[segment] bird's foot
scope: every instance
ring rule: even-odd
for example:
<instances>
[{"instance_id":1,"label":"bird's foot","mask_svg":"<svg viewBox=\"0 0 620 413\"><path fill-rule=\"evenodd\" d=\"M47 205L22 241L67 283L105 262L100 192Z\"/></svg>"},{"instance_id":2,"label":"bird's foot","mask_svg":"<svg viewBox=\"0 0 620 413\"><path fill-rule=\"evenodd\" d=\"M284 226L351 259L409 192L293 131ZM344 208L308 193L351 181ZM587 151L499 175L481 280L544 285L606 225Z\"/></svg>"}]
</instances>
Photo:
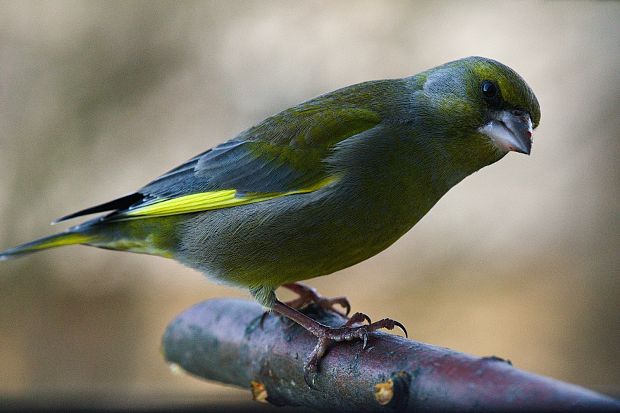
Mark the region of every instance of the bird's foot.
<instances>
[{"instance_id":1,"label":"bird's foot","mask_svg":"<svg viewBox=\"0 0 620 413\"><path fill-rule=\"evenodd\" d=\"M299 295L298 297L290 301L283 303L287 306L297 310L300 310L311 304L315 304L325 311L330 311L336 313L341 316L347 317L351 309L350 303L346 297L339 297L329 298L321 295L313 288L301 283L288 283L281 286ZM271 311L265 311L262 315L259 324L262 328L265 320L269 315ZM333 307L338 305L345 309L345 313L341 312Z\"/></svg>"},{"instance_id":2,"label":"bird's foot","mask_svg":"<svg viewBox=\"0 0 620 413\"><path fill-rule=\"evenodd\" d=\"M359 312L354 314L345 324L340 327L331 327L321 324L295 309L283 303L276 301L274 305L274 311L294 321L306 329L318 339L317 343L304 364L304 379L309 386L314 388L315 379L320 362L332 343L337 342L359 340L363 341L363 349L367 347L368 334L380 329L384 329L392 330L397 326L408 336L406 329L400 322L390 319L383 319L375 322L371 322L370 318L365 314ZM368 324L361 324L368 321Z\"/></svg>"},{"instance_id":3,"label":"bird's foot","mask_svg":"<svg viewBox=\"0 0 620 413\"><path fill-rule=\"evenodd\" d=\"M299 295L297 298L285 303L287 306L297 309L301 309L310 304L314 303L326 311L331 311L346 317L350 313L351 307L347 297L338 297L330 298L322 296L313 288L301 283L288 283L281 286ZM345 314L333 307L338 305L345 309Z\"/></svg>"},{"instance_id":4,"label":"bird's foot","mask_svg":"<svg viewBox=\"0 0 620 413\"><path fill-rule=\"evenodd\" d=\"M325 326L319 330L318 335L311 331L317 338L317 343L306 361L304 368L304 379L310 387L314 387L315 380L319 365L322 358L326 353L330 345L335 342L359 340L363 341L362 349L367 349L368 333L381 329L393 330L395 327L399 327L404 333L407 338L408 335L407 330L400 322L387 318L375 322L371 322L370 318L365 314L357 312L341 327L333 328ZM365 321L369 323L365 325L358 325Z\"/></svg>"}]
</instances>

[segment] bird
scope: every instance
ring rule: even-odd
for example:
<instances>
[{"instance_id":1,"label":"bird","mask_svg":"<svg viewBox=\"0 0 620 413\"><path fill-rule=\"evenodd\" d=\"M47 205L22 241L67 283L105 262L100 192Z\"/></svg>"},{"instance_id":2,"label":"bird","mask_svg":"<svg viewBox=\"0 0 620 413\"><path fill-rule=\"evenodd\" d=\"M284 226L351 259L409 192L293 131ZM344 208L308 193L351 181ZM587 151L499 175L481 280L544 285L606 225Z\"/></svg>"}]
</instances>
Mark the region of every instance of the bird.
<instances>
[{"instance_id":1,"label":"bird","mask_svg":"<svg viewBox=\"0 0 620 413\"><path fill-rule=\"evenodd\" d=\"M304 362L304 376L309 385L331 343L347 340L367 340L367 335L379 329L405 328L401 323L387 318L373 323L364 313L354 313L342 327L327 327L299 311L312 301L331 311L338 304L349 312L350 306L345 297L325 298L300 281L333 273L367 259L386 249L412 228L448 190L468 176L512 152L530 154L533 131L540 123L540 107L534 92L517 72L494 59L472 56L452 61L408 77L367 81L326 93L269 117L228 140L196 156L126 196L64 216L58 222L93 214L99 215L62 232L0 252L0 261L55 247L77 244L171 258L203 273L213 281L246 289L266 309L295 322L317 337L317 344ZM281 286L296 292L300 297L285 304L274 293Z\"/></svg>"}]
</instances>

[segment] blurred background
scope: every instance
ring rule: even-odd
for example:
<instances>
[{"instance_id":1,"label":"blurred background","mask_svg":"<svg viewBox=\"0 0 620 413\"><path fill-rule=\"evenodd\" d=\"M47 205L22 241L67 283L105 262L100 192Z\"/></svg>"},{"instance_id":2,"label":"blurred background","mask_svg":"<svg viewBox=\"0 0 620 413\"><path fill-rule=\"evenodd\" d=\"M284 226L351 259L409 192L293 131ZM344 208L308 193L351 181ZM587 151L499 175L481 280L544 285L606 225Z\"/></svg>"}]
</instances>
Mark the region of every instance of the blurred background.
<instances>
[{"instance_id":1,"label":"blurred background","mask_svg":"<svg viewBox=\"0 0 620 413\"><path fill-rule=\"evenodd\" d=\"M326 296L348 295L355 311L364 311L374 319L389 316L405 323L414 339L482 356L492 354L510 359L516 367L620 396L620 221L618 216L620 127L620 2L474 2L334 1L93 2L0 1L0 250L63 228L47 227L53 218L129 193L169 169L276 112L327 91L365 80L406 76L463 56L480 55L498 59L520 73L536 92L543 112L531 157L514 154L472 176L449 192L412 231L380 255L339 273L310 281ZM170 372L159 351L160 338L168 322L188 306L210 297L249 296L246 292L215 285L196 272L166 259L71 246L0 264L0 400L86 401L161 404L183 400L207 404L250 399L250 393Z\"/></svg>"}]
</instances>

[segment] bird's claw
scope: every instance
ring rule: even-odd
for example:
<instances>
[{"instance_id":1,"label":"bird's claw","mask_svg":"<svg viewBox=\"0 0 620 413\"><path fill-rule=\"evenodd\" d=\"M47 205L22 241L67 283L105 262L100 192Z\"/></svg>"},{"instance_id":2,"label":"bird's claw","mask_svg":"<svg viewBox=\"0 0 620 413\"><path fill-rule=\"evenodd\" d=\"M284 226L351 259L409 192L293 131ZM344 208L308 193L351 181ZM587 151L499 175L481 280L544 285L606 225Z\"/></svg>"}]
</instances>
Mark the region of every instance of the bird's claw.
<instances>
[{"instance_id":1,"label":"bird's claw","mask_svg":"<svg viewBox=\"0 0 620 413\"><path fill-rule=\"evenodd\" d=\"M333 312L346 317L350 312L351 306L347 298L342 296L340 297L329 298L321 296L315 289L300 283L290 283L281 285L299 295L298 297L284 304L298 310L303 308L309 304L314 303L324 310ZM345 309L345 313L335 309L334 305L338 305Z\"/></svg>"},{"instance_id":2,"label":"bird's claw","mask_svg":"<svg viewBox=\"0 0 620 413\"><path fill-rule=\"evenodd\" d=\"M330 345L335 342L359 340L362 340L362 349L366 350L368 343L368 335L373 332L382 329L392 330L396 327L399 327L407 337L407 332L402 323L388 318L374 322L365 314L357 312L342 326L336 328L324 327L317 335L317 343L308 358L304 366L304 379L310 388L315 388L315 381L320 361L327 351ZM365 322L369 324L357 325Z\"/></svg>"},{"instance_id":3,"label":"bird's claw","mask_svg":"<svg viewBox=\"0 0 620 413\"><path fill-rule=\"evenodd\" d=\"M313 389L316 389L315 383L318 372L318 366L321 359L326 352L330 343L330 339L327 337L319 337L315 346L313 350L310 354L304 366L304 380L309 387Z\"/></svg>"},{"instance_id":4,"label":"bird's claw","mask_svg":"<svg viewBox=\"0 0 620 413\"><path fill-rule=\"evenodd\" d=\"M294 299L283 304L296 310L300 310L310 304L314 303L324 310L333 312L342 316L347 317L351 308L349 301L346 297L339 297L329 298L321 296L315 289L304 284L295 282L284 284L281 286L299 295ZM262 330L265 321L271 312L266 310L262 315L259 322L259 326ZM345 314L333 308L336 304L340 305L346 310ZM289 319L286 317L281 317L284 319Z\"/></svg>"},{"instance_id":5,"label":"bird's claw","mask_svg":"<svg viewBox=\"0 0 620 413\"><path fill-rule=\"evenodd\" d=\"M341 297L327 298L319 296L316 303L323 309L327 311L331 311L339 314L344 316L348 316L351 310L351 305L346 297ZM336 310L333 306L337 304L346 310L344 314L340 311Z\"/></svg>"},{"instance_id":6,"label":"bird's claw","mask_svg":"<svg viewBox=\"0 0 620 413\"><path fill-rule=\"evenodd\" d=\"M368 324L372 324L371 320L369 316L363 313L359 312L353 314L341 328L351 327L355 325L356 324L363 323L365 320Z\"/></svg>"},{"instance_id":7,"label":"bird's claw","mask_svg":"<svg viewBox=\"0 0 620 413\"><path fill-rule=\"evenodd\" d=\"M315 381L317 374L317 369L309 366L304 367L304 380L307 385L312 389L316 390L317 388L315 385Z\"/></svg>"},{"instance_id":8,"label":"bird's claw","mask_svg":"<svg viewBox=\"0 0 620 413\"><path fill-rule=\"evenodd\" d=\"M405 327L402 323L398 322L399 321L392 320L395 326L399 327L405 335L406 338L408 338L408 333Z\"/></svg>"},{"instance_id":9,"label":"bird's claw","mask_svg":"<svg viewBox=\"0 0 620 413\"><path fill-rule=\"evenodd\" d=\"M270 313L270 311L266 310L268 311L264 311L260 318L259 322L259 326L262 331L264 323L264 322L269 315Z\"/></svg>"}]
</instances>

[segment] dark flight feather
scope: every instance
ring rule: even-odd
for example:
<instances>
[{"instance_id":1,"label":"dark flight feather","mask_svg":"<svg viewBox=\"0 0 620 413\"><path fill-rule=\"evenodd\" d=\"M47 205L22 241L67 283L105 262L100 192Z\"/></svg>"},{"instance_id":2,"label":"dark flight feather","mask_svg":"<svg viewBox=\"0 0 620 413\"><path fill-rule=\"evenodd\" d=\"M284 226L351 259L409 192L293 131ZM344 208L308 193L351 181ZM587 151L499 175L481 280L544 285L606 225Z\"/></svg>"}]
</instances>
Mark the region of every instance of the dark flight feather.
<instances>
[{"instance_id":1,"label":"dark flight feather","mask_svg":"<svg viewBox=\"0 0 620 413\"><path fill-rule=\"evenodd\" d=\"M358 108L353 101L337 108L325 109L322 101L334 98L329 94L282 112L241 133L236 137L202 153L157 178L133 194L65 216L54 222L59 222L85 215L108 211L114 211L101 219L105 221L126 218L124 213L153 203L197 193L233 189L240 193L282 193L311 187L327 177L328 173L325 161L336 144L352 136L376 126L380 121L380 116L372 110ZM365 87L373 86L370 81Z\"/></svg>"},{"instance_id":2,"label":"dark flight feather","mask_svg":"<svg viewBox=\"0 0 620 413\"><path fill-rule=\"evenodd\" d=\"M81 210L65 216L53 221L53 224L59 223L67 220L86 215L102 212L128 209L132 205L140 202L144 199L144 195L136 192L114 200L105 203Z\"/></svg>"}]
</instances>

